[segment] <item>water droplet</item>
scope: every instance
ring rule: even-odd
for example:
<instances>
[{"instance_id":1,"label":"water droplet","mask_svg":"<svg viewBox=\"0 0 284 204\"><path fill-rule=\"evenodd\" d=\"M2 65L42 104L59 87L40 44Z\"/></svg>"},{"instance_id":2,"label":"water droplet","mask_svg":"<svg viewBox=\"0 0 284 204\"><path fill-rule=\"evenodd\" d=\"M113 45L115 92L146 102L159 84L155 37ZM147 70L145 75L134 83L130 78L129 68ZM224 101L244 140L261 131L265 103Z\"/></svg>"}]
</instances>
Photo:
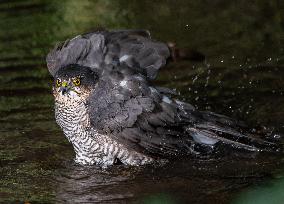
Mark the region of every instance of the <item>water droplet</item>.
<instances>
[{"instance_id":1,"label":"water droplet","mask_svg":"<svg viewBox=\"0 0 284 204\"><path fill-rule=\"evenodd\" d=\"M273 137L276 139L280 139L281 137L282 136L278 134L274 134Z\"/></svg>"},{"instance_id":2,"label":"water droplet","mask_svg":"<svg viewBox=\"0 0 284 204\"><path fill-rule=\"evenodd\" d=\"M197 79L198 79L198 75L196 75L193 80L192 83L194 84Z\"/></svg>"},{"instance_id":3,"label":"water droplet","mask_svg":"<svg viewBox=\"0 0 284 204\"><path fill-rule=\"evenodd\" d=\"M209 83L210 76L207 76L206 79L205 87L207 87Z\"/></svg>"},{"instance_id":4,"label":"water droplet","mask_svg":"<svg viewBox=\"0 0 284 204\"><path fill-rule=\"evenodd\" d=\"M206 110L211 110L211 106L206 106Z\"/></svg>"}]
</instances>

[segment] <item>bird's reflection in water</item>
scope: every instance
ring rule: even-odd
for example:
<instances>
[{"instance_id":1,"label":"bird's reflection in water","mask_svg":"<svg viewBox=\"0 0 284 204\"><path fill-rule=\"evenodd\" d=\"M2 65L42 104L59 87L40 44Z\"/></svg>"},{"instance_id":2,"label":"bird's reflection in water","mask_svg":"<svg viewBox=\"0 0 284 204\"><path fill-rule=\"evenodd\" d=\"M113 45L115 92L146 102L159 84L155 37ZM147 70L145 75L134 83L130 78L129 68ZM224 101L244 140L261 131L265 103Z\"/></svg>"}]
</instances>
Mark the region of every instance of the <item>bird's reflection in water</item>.
<instances>
[{"instance_id":1,"label":"bird's reflection in water","mask_svg":"<svg viewBox=\"0 0 284 204\"><path fill-rule=\"evenodd\" d=\"M81 166L74 164L67 164L65 169L60 172L60 175L57 179L59 185L58 186L56 194L56 198L58 202L75 203L98 203L110 201L114 202L118 202L122 200L125 202L127 200L133 198L133 194L130 190L129 185L135 176L138 169L115 166L113 168L104 170L99 167L93 166Z\"/></svg>"},{"instance_id":2,"label":"bird's reflection in water","mask_svg":"<svg viewBox=\"0 0 284 204\"><path fill-rule=\"evenodd\" d=\"M143 203L159 202L170 203L186 203L190 202L213 203L222 197L222 200L228 202L232 199L232 194L237 193L242 189L247 186L261 182L266 178L271 176L271 169L277 168L282 161L271 155L260 156L256 155L256 157L237 159L232 156L210 159L194 159L171 162L158 166L134 167L128 167L117 165L105 170L95 166L81 166L70 163L66 163L56 179L57 184L56 195L56 203L130 203L134 202Z\"/></svg>"}]
</instances>

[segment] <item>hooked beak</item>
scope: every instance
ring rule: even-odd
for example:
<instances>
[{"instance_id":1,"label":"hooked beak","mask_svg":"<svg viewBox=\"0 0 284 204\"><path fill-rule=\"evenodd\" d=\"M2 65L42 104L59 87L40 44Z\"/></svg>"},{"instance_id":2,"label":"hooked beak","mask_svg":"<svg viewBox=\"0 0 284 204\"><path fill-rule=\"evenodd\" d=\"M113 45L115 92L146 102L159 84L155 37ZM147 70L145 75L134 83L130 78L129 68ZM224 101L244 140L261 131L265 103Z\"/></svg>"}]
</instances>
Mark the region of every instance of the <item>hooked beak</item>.
<instances>
[{"instance_id":1,"label":"hooked beak","mask_svg":"<svg viewBox=\"0 0 284 204\"><path fill-rule=\"evenodd\" d=\"M63 95L69 91L70 89L69 84L68 86L68 82L64 81L63 83L62 81L62 84L59 90L62 94Z\"/></svg>"}]
</instances>

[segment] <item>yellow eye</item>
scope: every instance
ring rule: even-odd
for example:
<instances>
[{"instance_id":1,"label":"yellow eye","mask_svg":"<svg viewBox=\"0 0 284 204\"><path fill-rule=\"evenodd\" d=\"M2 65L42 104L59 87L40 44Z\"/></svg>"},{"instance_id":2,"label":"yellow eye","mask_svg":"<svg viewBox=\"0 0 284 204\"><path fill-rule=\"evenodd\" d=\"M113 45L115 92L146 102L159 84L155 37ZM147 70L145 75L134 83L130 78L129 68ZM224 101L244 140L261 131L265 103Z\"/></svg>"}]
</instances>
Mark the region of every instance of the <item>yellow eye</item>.
<instances>
[{"instance_id":1,"label":"yellow eye","mask_svg":"<svg viewBox=\"0 0 284 204\"><path fill-rule=\"evenodd\" d=\"M81 83L80 78L74 78L73 81L73 83L75 86L79 86Z\"/></svg>"},{"instance_id":2,"label":"yellow eye","mask_svg":"<svg viewBox=\"0 0 284 204\"><path fill-rule=\"evenodd\" d=\"M61 81L62 80L58 79L56 81L56 86L59 87L62 85Z\"/></svg>"}]
</instances>

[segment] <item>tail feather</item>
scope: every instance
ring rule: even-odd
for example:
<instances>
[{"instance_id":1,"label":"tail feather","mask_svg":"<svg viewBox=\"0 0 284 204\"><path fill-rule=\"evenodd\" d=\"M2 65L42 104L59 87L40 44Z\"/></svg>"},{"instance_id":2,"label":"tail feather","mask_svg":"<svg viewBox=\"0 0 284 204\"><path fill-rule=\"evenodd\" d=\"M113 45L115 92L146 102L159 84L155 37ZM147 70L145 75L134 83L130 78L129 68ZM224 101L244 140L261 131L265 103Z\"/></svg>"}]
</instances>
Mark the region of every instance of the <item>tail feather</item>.
<instances>
[{"instance_id":1,"label":"tail feather","mask_svg":"<svg viewBox=\"0 0 284 204\"><path fill-rule=\"evenodd\" d=\"M214 145L221 142L221 143L228 144L234 147L238 148L242 148L251 151L269 151L267 152L275 151L279 151L281 148L281 146L275 142L269 141L262 135L251 133L245 125L229 118L225 116L207 112L199 112L199 121L194 126L187 129L189 133L193 138L196 143L207 145Z\"/></svg>"}]
</instances>

